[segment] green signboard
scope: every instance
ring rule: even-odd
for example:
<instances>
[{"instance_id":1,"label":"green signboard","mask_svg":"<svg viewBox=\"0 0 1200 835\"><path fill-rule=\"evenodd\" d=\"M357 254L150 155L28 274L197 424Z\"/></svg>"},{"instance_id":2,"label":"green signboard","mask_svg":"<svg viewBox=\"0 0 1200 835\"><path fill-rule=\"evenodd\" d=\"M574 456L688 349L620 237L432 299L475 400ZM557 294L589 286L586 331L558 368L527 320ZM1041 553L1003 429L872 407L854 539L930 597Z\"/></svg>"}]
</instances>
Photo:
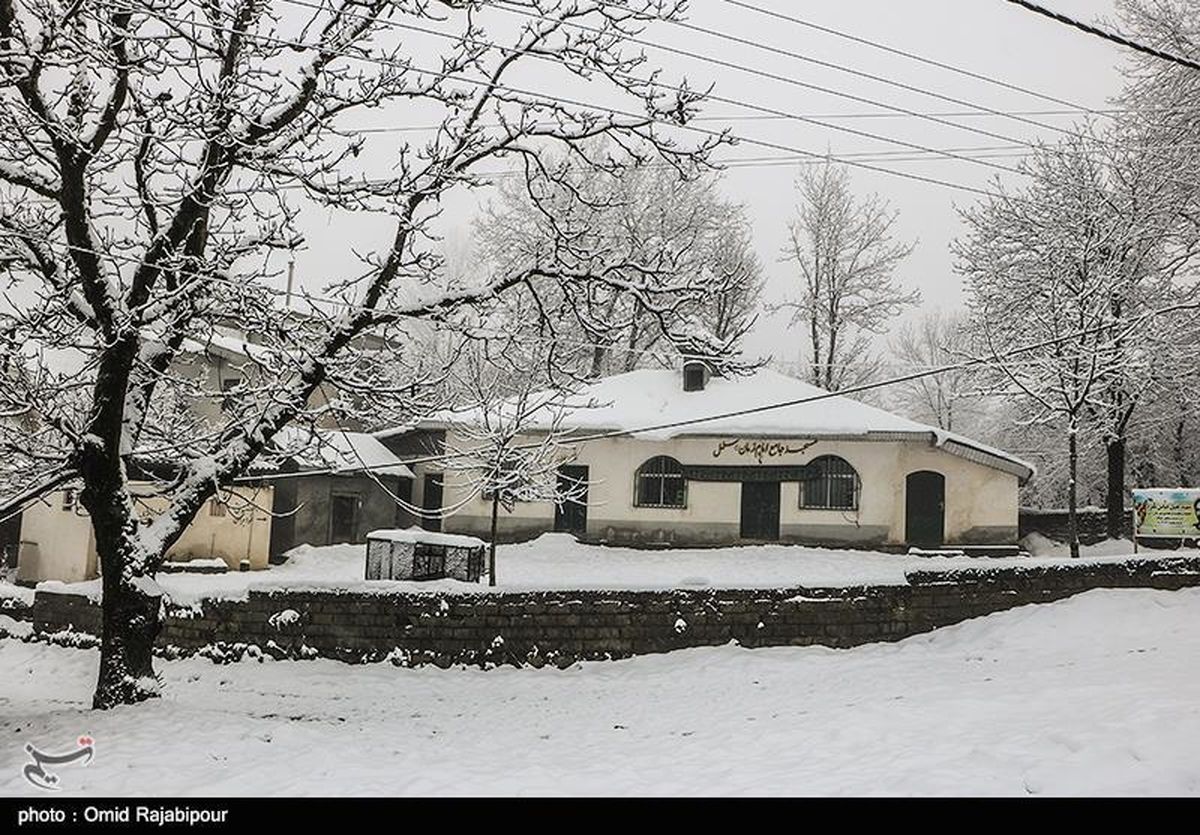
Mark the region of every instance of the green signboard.
<instances>
[{"instance_id":1,"label":"green signboard","mask_svg":"<svg viewBox=\"0 0 1200 835\"><path fill-rule=\"evenodd\" d=\"M1132 491L1134 514L1134 533L1137 538L1167 537L1172 538L1191 538L1200 537L1200 489L1136 489Z\"/></svg>"}]
</instances>

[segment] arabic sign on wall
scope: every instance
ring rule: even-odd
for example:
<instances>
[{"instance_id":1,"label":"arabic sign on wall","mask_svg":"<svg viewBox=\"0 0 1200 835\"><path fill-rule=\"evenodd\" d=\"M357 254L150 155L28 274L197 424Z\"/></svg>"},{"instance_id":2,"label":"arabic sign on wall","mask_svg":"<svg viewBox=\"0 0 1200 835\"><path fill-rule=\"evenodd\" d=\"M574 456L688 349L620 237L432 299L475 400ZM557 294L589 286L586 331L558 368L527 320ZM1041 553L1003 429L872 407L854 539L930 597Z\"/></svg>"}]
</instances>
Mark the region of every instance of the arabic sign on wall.
<instances>
[{"instance_id":1,"label":"arabic sign on wall","mask_svg":"<svg viewBox=\"0 0 1200 835\"><path fill-rule=\"evenodd\" d=\"M1180 538L1200 537L1200 489L1137 489L1132 491L1134 512L1135 536L1141 538L1161 537Z\"/></svg>"},{"instance_id":2,"label":"arabic sign on wall","mask_svg":"<svg viewBox=\"0 0 1200 835\"><path fill-rule=\"evenodd\" d=\"M793 454L801 453L815 445L816 441L812 440L799 442L781 442L739 439L721 440L711 454L715 458L720 457L727 452L745 457L752 457L761 463L765 458L773 458Z\"/></svg>"}]
</instances>

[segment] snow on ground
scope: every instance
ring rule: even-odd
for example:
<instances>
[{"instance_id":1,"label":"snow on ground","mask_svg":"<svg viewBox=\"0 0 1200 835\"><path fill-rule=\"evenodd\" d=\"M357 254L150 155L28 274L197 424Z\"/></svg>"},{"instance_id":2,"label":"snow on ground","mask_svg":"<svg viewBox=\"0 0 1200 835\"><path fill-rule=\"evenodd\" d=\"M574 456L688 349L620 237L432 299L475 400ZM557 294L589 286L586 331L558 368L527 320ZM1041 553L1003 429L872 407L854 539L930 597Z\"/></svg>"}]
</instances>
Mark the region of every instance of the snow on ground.
<instances>
[{"instance_id":1,"label":"snow on ground","mask_svg":"<svg viewBox=\"0 0 1200 835\"><path fill-rule=\"evenodd\" d=\"M33 634L33 624L27 621L20 621L8 616L0 614L0 638L11 636L18 638L27 637Z\"/></svg>"},{"instance_id":2,"label":"snow on ground","mask_svg":"<svg viewBox=\"0 0 1200 835\"><path fill-rule=\"evenodd\" d=\"M26 588L22 585L8 582L0 578L0 614L15 608L24 608L34 605L34 589Z\"/></svg>"},{"instance_id":3,"label":"snow on ground","mask_svg":"<svg viewBox=\"0 0 1200 835\"><path fill-rule=\"evenodd\" d=\"M1033 557L1069 557L1069 545L1049 538L1039 533L1035 532L1029 534L1020 541L1022 545ZM1093 544L1080 546L1080 557L1105 557L1133 555L1133 544L1130 539L1103 540ZM1143 548L1139 555L1168 557L1176 554L1174 549L1157 549ZM1197 551L1184 549L1184 553L1194 555Z\"/></svg>"},{"instance_id":4,"label":"snow on ground","mask_svg":"<svg viewBox=\"0 0 1200 835\"><path fill-rule=\"evenodd\" d=\"M1095 553L1073 562L1062 552L1044 558L924 557L868 551L841 550L788 545L771 545L702 549L647 550L582 544L568 534L546 534L529 542L498 547L496 587L450 580L430 581L365 581L365 545L303 546L293 551L285 564L261 571L214 574L159 574L158 582L176 605L190 606L205 598L240 599L251 589L335 589L371 593L395 591L432 592L493 592L559 589L564 590L611 589L833 587L906 584L905 571L916 570L1118 562L1131 558L1131 546L1116 547L1111 555ZM66 589L100 599L99 580L68 585L51 581L38 585L42 589ZM1158 555L1196 556L1200 551L1149 552Z\"/></svg>"},{"instance_id":5,"label":"snow on ground","mask_svg":"<svg viewBox=\"0 0 1200 835\"><path fill-rule=\"evenodd\" d=\"M19 604L32 605L34 596L34 589L19 586L8 582L0 581L0 611L5 607L4 601L11 600Z\"/></svg>"},{"instance_id":6,"label":"snow on ground","mask_svg":"<svg viewBox=\"0 0 1200 835\"><path fill-rule=\"evenodd\" d=\"M158 663L165 682L163 700L105 712L87 710L98 661L95 651L0 640L0 795L36 794L20 773L26 742L49 752L67 752L82 733L95 737L96 759L86 769L73 764L59 768L64 794L318 795L975 795L1073 794L1200 795L1200 588L1182 591L1098 590L1054 604L1021 607L894 643L852 649L706 647L556 670L396 668L387 664L349 666L330 661L214 664L201 658Z\"/></svg>"}]
</instances>

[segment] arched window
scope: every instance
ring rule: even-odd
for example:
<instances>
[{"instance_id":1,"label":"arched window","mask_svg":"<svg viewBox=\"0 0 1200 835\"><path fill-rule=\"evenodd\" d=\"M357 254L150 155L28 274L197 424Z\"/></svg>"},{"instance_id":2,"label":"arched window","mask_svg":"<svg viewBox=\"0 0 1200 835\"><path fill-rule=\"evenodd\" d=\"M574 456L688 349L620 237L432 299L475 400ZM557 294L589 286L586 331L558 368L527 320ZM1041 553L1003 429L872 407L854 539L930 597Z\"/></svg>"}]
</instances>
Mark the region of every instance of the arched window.
<instances>
[{"instance_id":1,"label":"arched window","mask_svg":"<svg viewBox=\"0 0 1200 835\"><path fill-rule=\"evenodd\" d=\"M857 473L851 465L840 457L828 455L815 458L806 468L807 476L800 484L800 497L799 504L800 508L825 509L858 509L860 483Z\"/></svg>"},{"instance_id":2,"label":"arched window","mask_svg":"<svg viewBox=\"0 0 1200 835\"><path fill-rule=\"evenodd\" d=\"M658 456L648 460L637 470L635 489L635 506L644 507L671 507L682 508L686 506L686 482L683 475L682 465L676 460L667 456Z\"/></svg>"}]
</instances>

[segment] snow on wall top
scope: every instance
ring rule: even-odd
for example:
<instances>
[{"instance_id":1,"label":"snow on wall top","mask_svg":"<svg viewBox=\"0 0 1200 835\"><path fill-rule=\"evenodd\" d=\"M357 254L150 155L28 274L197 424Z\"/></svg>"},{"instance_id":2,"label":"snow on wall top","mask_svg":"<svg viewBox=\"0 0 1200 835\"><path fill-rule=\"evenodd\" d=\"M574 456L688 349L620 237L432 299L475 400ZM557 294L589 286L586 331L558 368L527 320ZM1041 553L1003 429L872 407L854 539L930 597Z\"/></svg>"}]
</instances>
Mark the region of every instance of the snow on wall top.
<instances>
[{"instance_id":1,"label":"snow on wall top","mask_svg":"<svg viewBox=\"0 0 1200 835\"><path fill-rule=\"evenodd\" d=\"M381 529L367 533L367 539L383 540L406 543L419 543L464 548L476 548L483 547L487 544L482 540L471 536L448 534L430 531L417 527L411 527L407 529Z\"/></svg>"},{"instance_id":2,"label":"snow on wall top","mask_svg":"<svg viewBox=\"0 0 1200 835\"><path fill-rule=\"evenodd\" d=\"M565 399L560 428L582 434L618 431L641 440L665 440L686 435L809 437L863 437L893 433L928 436L937 447L952 442L946 451L955 452L954 445L961 445L987 459L999 459L1024 480L1034 473L1031 465L999 450L822 389L803 381L769 369L761 369L742 377L713 377L702 391L684 391L679 370L644 369L603 378ZM423 428L472 423L475 409L456 412L443 412L422 423ZM557 407L547 407L526 424L533 431L550 429ZM782 402L809 400L791 405L774 407Z\"/></svg>"}]
</instances>

